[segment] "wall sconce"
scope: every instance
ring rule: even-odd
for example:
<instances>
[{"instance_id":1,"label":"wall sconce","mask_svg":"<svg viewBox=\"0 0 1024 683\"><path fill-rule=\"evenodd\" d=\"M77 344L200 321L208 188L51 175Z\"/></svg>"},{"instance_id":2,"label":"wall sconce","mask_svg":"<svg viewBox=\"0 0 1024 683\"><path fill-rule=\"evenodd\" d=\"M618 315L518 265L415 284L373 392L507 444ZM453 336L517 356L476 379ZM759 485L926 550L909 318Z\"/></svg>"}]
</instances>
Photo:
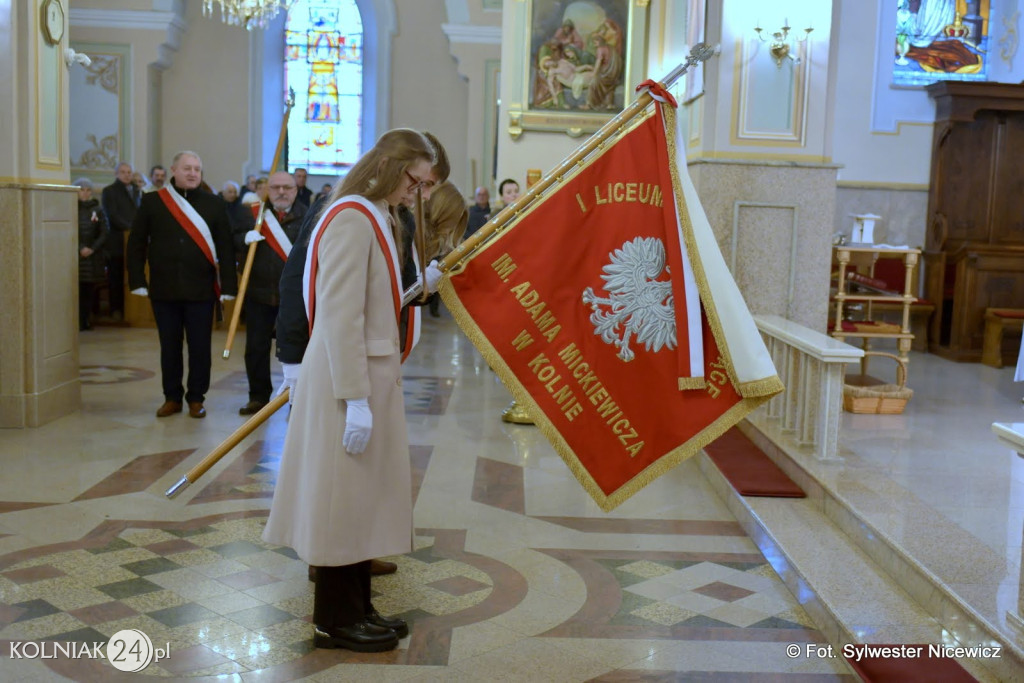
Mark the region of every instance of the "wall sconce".
<instances>
[{"instance_id":1,"label":"wall sconce","mask_svg":"<svg viewBox=\"0 0 1024 683\"><path fill-rule=\"evenodd\" d=\"M802 39L790 38L791 29L787 18L780 29L772 33L771 40L766 38L759 23L754 29L761 41L769 43L769 53L779 69L787 58L799 65L800 60L792 54L796 51L796 43L806 42L814 28L810 27L804 29L804 35Z\"/></svg>"}]
</instances>

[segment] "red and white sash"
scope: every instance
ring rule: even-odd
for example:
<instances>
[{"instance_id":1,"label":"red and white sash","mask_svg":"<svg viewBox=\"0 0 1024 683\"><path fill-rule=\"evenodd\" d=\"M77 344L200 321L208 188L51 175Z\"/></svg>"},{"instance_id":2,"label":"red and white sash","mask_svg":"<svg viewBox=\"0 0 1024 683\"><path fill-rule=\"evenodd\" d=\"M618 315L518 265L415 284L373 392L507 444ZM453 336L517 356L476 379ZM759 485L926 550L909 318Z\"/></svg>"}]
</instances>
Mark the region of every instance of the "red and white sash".
<instances>
[{"instance_id":1,"label":"red and white sash","mask_svg":"<svg viewBox=\"0 0 1024 683\"><path fill-rule=\"evenodd\" d=\"M264 217L263 225L267 230L260 229L261 234L264 236L267 244L283 261L287 261L288 256L292 248L291 242L278 220L272 207L268 206L264 211L263 217ZM258 218L260 204L253 204L251 207L254 218Z\"/></svg>"},{"instance_id":2,"label":"red and white sash","mask_svg":"<svg viewBox=\"0 0 1024 683\"><path fill-rule=\"evenodd\" d=\"M216 250L209 227L205 221L192 205L185 200L175 189L172 184L168 184L156 192L174 218L196 244L210 263L217 270L218 262ZM219 272L214 280L214 288L216 296L220 297Z\"/></svg>"},{"instance_id":3,"label":"red and white sash","mask_svg":"<svg viewBox=\"0 0 1024 683\"><path fill-rule=\"evenodd\" d=\"M401 266L395 241L386 216L372 202L358 195L350 195L340 198L330 205L320 218L310 238L305 261L303 277L303 296L311 335L315 321L316 299L315 286L318 267L318 246L327 226L342 210L351 209L359 211L369 219L379 246L384 254L390 275L392 295L396 319L396 324L400 323L403 293L401 282ZM417 310L417 315L410 315L409 328L416 328L414 332L407 331L407 340L419 340L419 318ZM402 359L404 361L411 349L411 345L407 343Z\"/></svg>"}]
</instances>

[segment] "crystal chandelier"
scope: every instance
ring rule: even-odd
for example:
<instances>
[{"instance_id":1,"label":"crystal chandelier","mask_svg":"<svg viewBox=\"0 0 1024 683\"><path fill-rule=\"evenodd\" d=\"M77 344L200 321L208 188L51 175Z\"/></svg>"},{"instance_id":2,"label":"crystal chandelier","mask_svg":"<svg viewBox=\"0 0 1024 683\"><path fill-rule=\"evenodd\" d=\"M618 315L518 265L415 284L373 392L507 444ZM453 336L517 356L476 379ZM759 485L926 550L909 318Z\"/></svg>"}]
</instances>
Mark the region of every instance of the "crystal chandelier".
<instances>
[{"instance_id":1,"label":"crystal chandelier","mask_svg":"<svg viewBox=\"0 0 1024 683\"><path fill-rule=\"evenodd\" d=\"M211 16L215 6L219 6L222 21L227 24L243 26L248 30L255 28L265 28L281 10L287 10L294 0L203 0L203 16Z\"/></svg>"}]
</instances>

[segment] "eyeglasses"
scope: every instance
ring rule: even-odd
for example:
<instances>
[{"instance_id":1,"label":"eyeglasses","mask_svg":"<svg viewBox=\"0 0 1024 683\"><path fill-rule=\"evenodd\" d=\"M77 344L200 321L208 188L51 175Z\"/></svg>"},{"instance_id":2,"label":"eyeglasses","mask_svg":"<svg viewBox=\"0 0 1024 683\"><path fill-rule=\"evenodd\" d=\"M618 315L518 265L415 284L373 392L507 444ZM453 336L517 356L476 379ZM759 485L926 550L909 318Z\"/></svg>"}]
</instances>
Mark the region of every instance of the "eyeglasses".
<instances>
[{"instance_id":1,"label":"eyeglasses","mask_svg":"<svg viewBox=\"0 0 1024 683\"><path fill-rule=\"evenodd\" d=\"M270 185L268 189L281 192L298 189L296 185Z\"/></svg>"},{"instance_id":2,"label":"eyeglasses","mask_svg":"<svg viewBox=\"0 0 1024 683\"><path fill-rule=\"evenodd\" d=\"M433 187L435 183L429 179L420 180L407 171L404 171L411 184L409 190L429 189Z\"/></svg>"}]
</instances>

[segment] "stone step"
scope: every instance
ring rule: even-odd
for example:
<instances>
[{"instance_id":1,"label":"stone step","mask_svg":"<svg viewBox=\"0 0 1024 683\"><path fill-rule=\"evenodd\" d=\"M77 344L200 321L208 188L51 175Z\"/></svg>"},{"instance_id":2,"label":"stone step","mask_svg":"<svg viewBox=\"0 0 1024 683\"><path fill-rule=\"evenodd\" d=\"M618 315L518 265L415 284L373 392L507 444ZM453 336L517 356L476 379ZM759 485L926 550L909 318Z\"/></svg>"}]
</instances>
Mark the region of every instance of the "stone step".
<instances>
[{"instance_id":1,"label":"stone step","mask_svg":"<svg viewBox=\"0 0 1024 683\"><path fill-rule=\"evenodd\" d=\"M948 619L949 611L932 614L915 595L922 588L910 580L911 591L903 585L913 573L893 567L889 572L849 534L850 527L859 527L867 537L872 531L856 520L852 512L842 507L817 480L810 476L747 422L742 430L809 494L803 499L740 497L706 454L698 456L702 472L834 648L839 657L845 644L889 644L1002 645L1001 659L958 659L959 663L979 681L1024 681L1023 661L1011 643L1001 641L977 619L969 621L957 614Z\"/></svg>"}]
</instances>

